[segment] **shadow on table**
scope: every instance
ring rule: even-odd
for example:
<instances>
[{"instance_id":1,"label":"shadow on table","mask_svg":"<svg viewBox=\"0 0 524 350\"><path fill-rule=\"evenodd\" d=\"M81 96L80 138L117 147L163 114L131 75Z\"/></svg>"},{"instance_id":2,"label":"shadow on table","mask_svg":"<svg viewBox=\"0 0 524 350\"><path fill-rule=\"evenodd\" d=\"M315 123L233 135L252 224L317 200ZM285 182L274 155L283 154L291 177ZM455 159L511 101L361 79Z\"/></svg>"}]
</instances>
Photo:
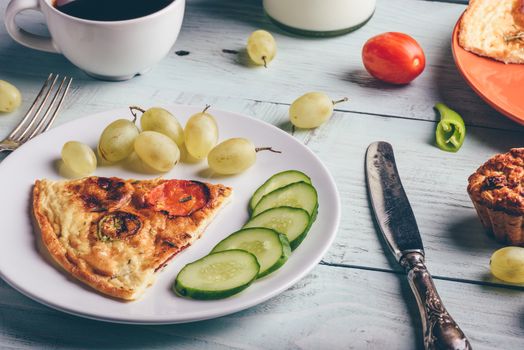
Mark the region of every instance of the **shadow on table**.
<instances>
[{"instance_id":1,"label":"shadow on table","mask_svg":"<svg viewBox=\"0 0 524 350\"><path fill-rule=\"evenodd\" d=\"M61 54L43 52L25 47L15 42L10 38L0 43L0 52L3 52L0 56L0 77L5 81L16 80L25 85L32 86L38 91L50 73L56 73L62 76L68 76L73 78L73 90L79 85L83 86L88 85L115 84L120 82L112 82L97 80L88 75L74 65Z\"/></svg>"},{"instance_id":2,"label":"shadow on table","mask_svg":"<svg viewBox=\"0 0 524 350\"><path fill-rule=\"evenodd\" d=\"M353 69L348 72L342 76L342 79L346 81L357 85L363 88L376 89L382 91L386 91L391 92L405 90L410 88L410 84L402 85L398 85L387 83L376 78L371 75L363 68L361 69Z\"/></svg>"},{"instance_id":3,"label":"shadow on table","mask_svg":"<svg viewBox=\"0 0 524 350\"><path fill-rule=\"evenodd\" d=\"M437 63L432 65L432 71L434 82L437 86L440 102L444 103L461 114L467 124L479 125L483 125L487 124L506 129L510 129L524 131L524 128L519 128L518 124L509 120L491 107L478 96L468 85L456 67L454 61L450 43L446 41L439 51L440 56L436 58ZM451 38L451 28L448 36Z\"/></svg>"},{"instance_id":4,"label":"shadow on table","mask_svg":"<svg viewBox=\"0 0 524 350\"><path fill-rule=\"evenodd\" d=\"M241 1L235 0L224 0L220 1L212 0L200 0L198 4L190 2L186 8L186 16L192 16L192 8L198 6L198 9L194 15L202 15L219 18L230 23L240 22L250 24L254 29L262 29L290 37L298 38L311 41L320 40L326 40L321 37L311 37L299 35L285 30L275 24L265 13L261 0L245 0ZM233 48L223 48L226 49L235 49ZM246 40L248 34L246 32Z\"/></svg>"},{"instance_id":5,"label":"shadow on table","mask_svg":"<svg viewBox=\"0 0 524 350\"><path fill-rule=\"evenodd\" d=\"M11 76L21 79L27 79L36 80L39 76L43 77L35 83L39 88L49 73L54 72L71 76L76 79L88 77L83 72L72 64L63 56L59 54L48 53L32 49L25 47L15 42L11 39L6 39L0 46L2 53L0 57L0 71L4 80L9 80ZM59 66L61 71L56 71Z\"/></svg>"},{"instance_id":6,"label":"shadow on table","mask_svg":"<svg viewBox=\"0 0 524 350\"><path fill-rule=\"evenodd\" d=\"M477 216L467 216L469 217L464 217L459 221L451 223L449 227L445 230L446 235L448 236L453 243L453 245L465 250L466 251L493 251L501 247L493 238L489 237Z\"/></svg>"},{"instance_id":7,"label":"shadow on table","mask_svg":"<svg viewBox=\"0 0 524 350\"><path fill-rule=\"evenodd\" d=\"M479 253L483 256L490 255L497 250L505 246L497 241L485 230L476 215L462 218L461 220L450 224L444 231L449 238L459 249L464 251L467 256ZM482 287L497 293L521 293L524 289L524 284L515 284L507 283L496 278L489 272L489 261L486 261L486 271L483 275L479 277L479 281L473 281L477 284L482 285ZM459 281L461 276L456 276Z\"/></svg>"},{"instance_id":8,"label":"shadow on table","mask_svg":"<svg viewBox=\"0 0 524 350\"><path fill-rule=\"evenodd\" d=\"M522 307L519 312L520 316L519 318L520 322L520 328L523 329L524 329L524 307Z\"/></svg>"},{"instance_id":9,"label":"shadow on table","mask_svg":"<svg viewBox=\"0 0 524 350\"><path fill-rule=\"evenodd\" d=\"M2 332L14 337L23 337L26 344L31 347L38 348L58 348L101 349L109 348L116 349L158 349L162 348L197 349L210 347L210 339L220 338L225 329L230 327L231 322L227 322L224 318L187 324L159 326L144 326L115 324L85 319L48 309L35 303L31 313L23 312L10 312L4 308L1 316L9 314L9 318L0 317ZM217 347L221 341L213 344ZM34 303L27 300L23 303Z\"/></svg>"},{"instance_id":10,"label":"shadow on table","mask_svg":"<svg viewBox=\"0 0 524 350\"><path fill-rule=\"evenodd\" d=\"M423 348L424 340L422 330L421 317L418 311L418 306L408 281L406 274L402 272L401 268L396 260L389 251L390 250L386 241L380 232L380 229L375 219L373 219L373 224L382 248L388 260L388 264L393 271L397 271L396 276L399 278L397 279L401 292L401 297L405 302L408 310L411 327L415 330L415 336L413 339L413 349ZM372 205L368 195L368 207L372 209Z\"/></svg>"}]
</instances>

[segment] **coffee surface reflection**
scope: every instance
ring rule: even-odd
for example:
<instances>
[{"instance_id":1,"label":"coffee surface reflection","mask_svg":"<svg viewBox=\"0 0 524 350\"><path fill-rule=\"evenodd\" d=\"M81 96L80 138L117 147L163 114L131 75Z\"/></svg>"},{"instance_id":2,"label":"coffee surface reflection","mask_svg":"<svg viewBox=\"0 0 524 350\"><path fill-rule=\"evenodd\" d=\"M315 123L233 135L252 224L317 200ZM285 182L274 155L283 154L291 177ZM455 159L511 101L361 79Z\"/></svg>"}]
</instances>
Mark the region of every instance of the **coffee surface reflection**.
<instances>
[{"instance_id":1,"label":"coffee surface reflection","mask_svg":"<svg viewBox=\"0 0 524 350\"><path fill-rule=\"evenodd\" d=\"M60 11L71 16L83 19L97 21L117 21L128 20L146 16L154 13L166 7L175 0L74 0L70 1L60 0L55 0L53 6Z\"/></svg>"}]
</instances>

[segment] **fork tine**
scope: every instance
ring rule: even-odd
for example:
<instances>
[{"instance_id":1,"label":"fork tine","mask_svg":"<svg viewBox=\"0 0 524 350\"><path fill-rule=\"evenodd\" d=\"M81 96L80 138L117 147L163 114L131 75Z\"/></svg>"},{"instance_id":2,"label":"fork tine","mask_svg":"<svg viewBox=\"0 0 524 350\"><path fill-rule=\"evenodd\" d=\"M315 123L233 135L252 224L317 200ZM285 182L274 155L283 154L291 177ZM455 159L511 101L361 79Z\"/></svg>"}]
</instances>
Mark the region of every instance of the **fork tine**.
<instances>
[{"instance_id":1,"label":"fork tine","mask_svg":"<svg viewBox=\"0 0 524 350\"><path fill-rule=\"evenodd\" d=\"M62 95L56 108L50 119L45 126L42 132L44 132L48 130L52 125L58 114L62 106L64 100L66 96L69 91L70 85L72 84L73 78L71 77L70 76L67 84Z\"/></svg>"},{"instance_id":2,"label":"fork tine","mask_svg":"<svg viewBox=\"0 0 524 350\"><path fill-rule=\"evenodd\" d=\"M20 132L16 133L11 133L14 135L9 135L9 138L11 138L16 141L20 141L23 140L25 135L30 131L37 120L53 89L59 76L60 75L56 75L53 80L49 89L45 95L42 102L40 104L32 118L29 121L28 125L23 127L25 128Z\"/></svg>"},{"instance_id":3,"label":"fork tine","mask_svg":"<svg viewBox=\"0 0 524 350\"><path fill-rule=\"evenodd\" d=\"M54 77L54 73L50 73L47 79L37 95L31 106L23 118L18 124L15 128L7 137L9 139L15 139L15 136L22 128L31 115L37 104L37 103L51 81Z\"/></svg>"},{"instance_id":4,"label":"fork tine","mask_svg":"<svg viewBox=\"0 0 524 350\"><path fill-rule=\"evenodd\" d=\"M44 115L40 120L38 124L27 138L27 140L32 138L37 135L49 129L54 121L62 105L64 99L68 92L70 86L72 82L72 78L65 76L62 80L46 111ZM55 108L54 104L58 101L56 108Z\"/></svg>"}]
</instances>

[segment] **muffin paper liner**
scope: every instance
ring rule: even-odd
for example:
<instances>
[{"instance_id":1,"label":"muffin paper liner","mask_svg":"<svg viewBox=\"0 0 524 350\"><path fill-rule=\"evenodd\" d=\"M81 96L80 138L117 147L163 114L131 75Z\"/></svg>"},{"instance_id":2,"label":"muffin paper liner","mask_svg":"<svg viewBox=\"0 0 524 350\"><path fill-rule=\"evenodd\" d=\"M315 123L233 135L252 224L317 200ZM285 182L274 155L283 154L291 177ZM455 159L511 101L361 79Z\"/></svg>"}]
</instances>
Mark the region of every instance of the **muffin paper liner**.
<instances>
[{"instance_id":1,"label":"muffin paper liner","mask_svg":"<svg viewBox=\"0 0 524 350\"><path fill-rule=\"evenodd\" d=\"M517 216L508 214L501 211L498 211L491 209L484 205L477 203L472 199L472 201L475 207L479 217L484 227L491 233L492 233L496 240L503 244L524 246L524 216Z\"/></svg>"}]
</instances>

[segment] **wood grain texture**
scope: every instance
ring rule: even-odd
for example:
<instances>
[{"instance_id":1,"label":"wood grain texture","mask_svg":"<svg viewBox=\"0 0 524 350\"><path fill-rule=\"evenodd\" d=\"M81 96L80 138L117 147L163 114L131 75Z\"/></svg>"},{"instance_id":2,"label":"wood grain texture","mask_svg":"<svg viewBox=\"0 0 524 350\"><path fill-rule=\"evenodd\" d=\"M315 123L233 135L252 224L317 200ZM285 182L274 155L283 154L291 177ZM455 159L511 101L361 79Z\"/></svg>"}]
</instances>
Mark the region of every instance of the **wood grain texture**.
<instances>
[{"instance_id":1,"label":"wood grain texture","mask_svg":"<svg viewBox=\"0 0 524 350\"><path fill-rule=\"evenodd\" d=\"M522 134L514 131L494 130L481 127L469 127L465 143L459 153L446 153L434 146L434 122L385 117L337 111L329 122L316 130L296 130L293 135L303 142L319 156L333 174L342 198L342 221L334 244L324 259L326 263L401 270L397 264L389 260L373 222L366 191L364 173L364 157L367 146L372 142L379 140L389 141L394 147L401 177L418 221L425 247L430 271L438 277L501 283L490 276L489 269L489 259L492 253L502 246L485 234L466 191L467 179L470 174L493 154L507 151L513 147L522 146ZM209 104L214 108L246 114L273 124L290 133L292 129L287 117L288 105L183 93L175 97L160 90L155 97L155 104L164 105L175 103L203 106ZM79 115L87 115L93 106L80 104L74 107ZM151 102L144 101L144 106L151 106Z\"/></svg>"},{"instance_id":2,"label":"wood grain texture","mask_svg":"<svg viewBox=\"0 0 524 350\"><path fill-rule=\"evenodd\" d=\"M522 134L514 131L494 130L478 127L469 127L465 143L458 153L443 152L434 145L435 123L337 111L328 123L313 131L297 130L293 135L303 142L319 156L333 174L342 198L342 218L340 228L334 244L323 260L328 263L400 270L399 266L388 258L372 218L365 186L364 169L364 159L366 148L371 142L382 140L390 142L394 147L401 177L416 216L425 246L429 270L438 277L480 281L498 284L502 282L492 278L489 269L489 260L492 253L502 246L485 234L466 191L467 177L493 154L505 152L511 148L522 146ZM216 107L237 111L250 115L278 126L288 132L292 131L287 115L288 106L279 104L206 97L186 94L178 97L180 103L202 105L209 103Z\"/></svg>"},{"instance_id":3,"label":"wood grain texture","mask_svg":"<svg viewBox=\"0 0 524 350\"><path fill-rule=\"evenodd\" d=\"M75 76L75 92L69 104L93 105L99 108L125 101L154 100L156 93L161 90L174 96L182 92L219 96L227 96L289 104L304 92L317 90L324 91L335 98L346 96L352 98L350 103L339 106L342 110L426 120L436 120L431 106L440 100L459 110L469 124L509 129L521 128L486 105L465 83L454 66L450 49L450 37L454 24L464 9L463 5L413 0L379 0L375 14L369 23L357 31L340 37L325 39L312 39L291 35L274 26L264 14L260 0L235 1L189 0L182 32L172 52L148 74L127 82L109 84L92 80L59 55L43 53L22 47L10 39L1 25L0 34L0 76L19 84L27 98L25 105L29 103L40 81L52 70ZM363 68L360 54L362 46L369 37L387 31L401 31L414 36L424 48L427 58L427 67L424 73L410 85L401 87L384 84L372 78ZM244 50L245 42L250 32L258 28L267 29L275 35L278 45L278 55L268 69L250 66ZM45 32L44 20L32 13L20 17L20 24L36 32ZM190 55L176 56L176 50L187 50ZM238 55L223 52L223 49L239 50ZM4 10L7 2L1 2L0 13Z\"/></svg>"},{"instance_id":4,"label":"wood grain texture","mask_svg":"<svg viewBox=\"0 0 524 350\"><path fill-rule=\"evenodd\" d=\"M189 0L182 33L171 53L148 74L126 82L110 83L92 80L61 56L37 52L14 43L0 24L0 77L16 84L24 95L23 106L14 113L0 117L0 137L5 136L16 124L30 104L48 73L54 71L75 76L73 88L56 125L93 113L134 104L149 106L176 103L200 105L247 114L280 127L302 141L322 159L335 177L342 199L342 220L336 240L321 265L291 289L257 307L219 319L183 325L153 327L115 325L69 316L31 301L0 281L0 348L28 348L217 349L324 349L405 349L421 347L420 325L410 290L396 263L389 260L373 223L364 183L364 153L369 142L384 140L393 143L402 180L418 221L425 245L429 269L437 278L436 283L447 307L470 338L475 349L524 349L524 312L521 286L506 287L489 275L489 256L500 246L484 233L465 190L467 176L491 155L522 145L523 129L494 111L472 92L459 75L453 63L449 46L451 29L465 6L421 0L379 0L376 14L365 27L350 35L324 40L295 37L274 27L263 14L260 0ZM423 46L428 59L427 71L411 85L404 87L387 86L372 79L363 69L360 58L361 47L368 37L385 31L402 31L413 35ZM288 105L299 95L310 90L322 90L334 97L349 96L352 102L341 105L329 123L313 131L293 131L287 119ZM438 101L443 101L462 113L469 126L465 145L457 154L445 153L433 146L436 115L431 106ZM249 33L256 28L265 28L274 33L279 47L278 58L266 69L250 66L242 49ZM43 19L33 13L20 15L19 22L34 32L45 33ZM185 49L190 55L179 56L174 53ZM239 55L228 53L222 49L239 50ZM4 0L0 5L2 14L7 4ZM502 288L481 285L492 283Z\"/></svg>"},{"instance_id":5,"label":"wood grain texture","mask_svg":"<svg viewBox=\"0 0 524 350\"><path fill-rule=\"evenodd\" d=\"M366 192L364 173L364 157L366 148L371 142L382 140L390 142L394 147L401 177L419 224L426 250L428 265L432 273L438 277L502 283L490 277L489 268L489 259L492 253L502 246L485 234L466 191L467 179L470 174L493 154L507 151L513 147L522 146L522 134L514 131L494 130L481 127L469 127L465 143L459 153L446 153L434 146L434 122L385 117L337 111L329 122L316 130L296 130L293 135L303 142L319 156L333 174L342 198L342 221L334 244L323 260L328 263L401 270L397 264L388 259L373 221ZM209 103L213 108L243 113L277 126L291 134L292 129L287 116L288 106L280 104L182 93L175 97L159 91L155 98L155 105L166 105L175 103L204 106ZM78 116L88 115L94 106L80 104L73 107ZM143 101L142 106L152 106L151 102ZM57 124L68 121L65 117L58 120Z\"/></svg>"},{"instance_id":6,"label":"wood grain texture","mask_svg":"<svg viewBox=\"0 0 524 350\"><path fill-rule=\"evenodd\" d=\"M394 148L400 175L416 216L425 246L429 269L437 276L495 282L489 274L489 259L492 253L501 246L485 234L466 191L467 178L480 165L495 153L505 152L512 147L523 146L521 133L470 127L463 148L457 153L446 153L434 146L435 123L387 118L347 113L336 113L330 122L307 136L305 142L325 163L334 175L342 198L342 223L334 245L325 258L326 262L359 265L399 268L397 264L388 262L377 230L374 225L365 186L364 169L364 157L367 146L372 142L380 140L390 142Z\"/></svg>"},{"instance_id":7,"label":"wood grain texture","mask_svg":"<svg viewBox=\"0 0 524 350\"><path fill-rule=\"evenodd\" d=\"M27 348L50 349L70 348L89 349L93 348L152 349L327 349L409 349L421 348L421 332L415 303L404 276L390 273L318 266L307 277L279 296L248 310L213 320L182 325L160 326L131 326L111 324L83 319L55 311L31 301L0 282L0 348ZM445 281L436 281L437 286L449 311L460 324L476 349L518 349L524 346L523 318L524 312L522 305L515 307L515 300L520 298L520 293L513 291ZM486 305L490 308L471 307L471 305Z\"/></svg>"}]
</instances>

